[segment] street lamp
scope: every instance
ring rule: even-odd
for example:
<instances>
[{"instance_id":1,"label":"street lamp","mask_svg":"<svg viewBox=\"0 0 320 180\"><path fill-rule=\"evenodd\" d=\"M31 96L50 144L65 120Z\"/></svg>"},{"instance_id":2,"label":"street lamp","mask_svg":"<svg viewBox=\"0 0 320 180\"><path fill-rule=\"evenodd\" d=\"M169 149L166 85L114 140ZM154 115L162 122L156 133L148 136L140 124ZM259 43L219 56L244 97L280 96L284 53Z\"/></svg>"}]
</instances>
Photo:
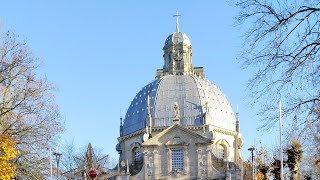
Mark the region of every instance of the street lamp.
<instances>
[{"instance_id":1,"label":"street lamp","mask_svg":"<svg viewBox=\"0 0 320 180\"><path fill-rule=\"evenodd\" d=\"M62 153L56 152L55 152L52 154L56 157L57 167L57 179L59 180L59 163Z\"/></svg>"},{"instance_id":2,"label":"street lamp","mask_svg":"<svg viewBox=\"0 0 320 180\"><path fill-rule=\"evenodd\" d=\"M253 177L255 177L254 174L254 156L253 152L255 149L253 146L247 149L250 151L251 151L252 157L252 180L256 179Z\"/></svg>"}]
</instances>

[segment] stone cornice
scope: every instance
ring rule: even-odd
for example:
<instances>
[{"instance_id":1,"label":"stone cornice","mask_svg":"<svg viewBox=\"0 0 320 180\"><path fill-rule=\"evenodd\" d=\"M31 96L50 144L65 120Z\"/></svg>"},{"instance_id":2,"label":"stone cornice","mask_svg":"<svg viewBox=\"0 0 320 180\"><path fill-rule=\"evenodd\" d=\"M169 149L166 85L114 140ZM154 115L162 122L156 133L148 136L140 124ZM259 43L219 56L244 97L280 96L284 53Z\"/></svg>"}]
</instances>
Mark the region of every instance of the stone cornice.
<instances>
[{"instance_id":1,"label":"stone cornice","mask_svg":"<svg viewBox=\"0 0 320 180\"><path fill-rule=\"evenodd\" d=\"M213 130L212 131L227 135L236 136L237 134L237 132L223 129L215 127L210 126L212 127L209 128Z\"/></svg>"},{"instance_id":2,"label":"stone cornice","mask_svg":"<svg viewBox=\"0 0 320 180\"><path fill-rule=\"evenodd\" d=\"M146 128L142 129L133 133L126 135L127 136L118 137L118 141L120 142L124 140L128 139L132 137L146 133L146 129L144 129Z\"/></svg>"},{"instance_id":3,"label":"stone cornice","mask_svg":"<svg viewBox=\"0 0 320 180\"><path fill-rule=\"evenodd\" d=\"M237 132L223 129L213 126L210 127L210 128L212 131L227 135L236 136L237 134ZM143 134L146 132L146 128L142 129L133 133L126 135L127 136L118 137L118 140L121 141L125 140L138 135ZM203 129L203 126L182 126L190 130L199 130ZM160 127L154 127L153 126L152 131L162 131L170 127L168 126L164 126ZM240 132L239 134L241 134Z\"/></svg>"},{"instance_id":4,"label":"stone cornice","mask_svg":"<svg viewBox=\"0 0 320 180\"><path fill-rule=\"evenodd\" d=\"M203 128L202 124L201 126L182 126L185 128L192 130L204 129ZM153 131L162 131L168 128L169 127L171 126L163 126L161 127L155 127L157 128L153 127L152 130Z\"/></svg>"}]
</instances>

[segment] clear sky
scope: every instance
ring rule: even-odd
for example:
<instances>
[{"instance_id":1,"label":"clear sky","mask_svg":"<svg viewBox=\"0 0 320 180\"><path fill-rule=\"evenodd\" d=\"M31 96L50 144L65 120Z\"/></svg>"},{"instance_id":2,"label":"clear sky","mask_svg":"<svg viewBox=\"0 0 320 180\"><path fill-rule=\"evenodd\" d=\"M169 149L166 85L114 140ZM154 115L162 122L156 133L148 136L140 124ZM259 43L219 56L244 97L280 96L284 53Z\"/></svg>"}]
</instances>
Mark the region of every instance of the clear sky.
<instances>
[{"instance_id":1,"label":"clear sky","mask_svg":"<svg viewBox=\"0 0 320 180\"><path fill-rule=\"evenodd\" d=\"M178 9L182 16L180 20L180 31L186 33L191 40L193 48L193 65L204 67L207 79L219 86L230 102L235 112L238 103L240 116L241 129L245 143L243 150L245 159L249 156L248 147L259 141L271 144L275 142L275 138L263 138L270 132L262 133L257 131L259 123L254 115L256 108L246 105L244 88L250 73L241 69L236 57L241 48L240 30L233 25L233 18L238 11L223 1L204 0L200 1L166 0L158 1L103 1L63 0L47 1L34 0L24 1L13 0L9 1L0 0L0 18L2 29L13 30L28 42L29 46L44 62L39 75L44 75L60 89L56 94L56 102L59 106L65 121L66 132L61 135L61 142L74 140L76 146L81 147L90 142L95 146L102 148L104 152L114 158L118 158L115 148L119 134L119 125L120 109L122 109L123 115L138 91L155 77L156 69L163 67L162 50L166 37L175 31L175 20L173 16Z\"/></svg>"}]
</instances>

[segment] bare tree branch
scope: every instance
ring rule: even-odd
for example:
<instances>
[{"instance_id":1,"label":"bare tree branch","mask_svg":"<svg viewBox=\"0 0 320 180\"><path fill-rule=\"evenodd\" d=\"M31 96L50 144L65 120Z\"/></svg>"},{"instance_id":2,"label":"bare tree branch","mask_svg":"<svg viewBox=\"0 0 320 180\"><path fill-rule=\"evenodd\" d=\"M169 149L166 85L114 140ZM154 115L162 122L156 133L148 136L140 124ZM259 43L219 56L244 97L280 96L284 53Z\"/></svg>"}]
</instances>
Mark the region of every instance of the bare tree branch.
<instances>
[{"instance_id":1,"label":"bare tree branch","mask_svg":"<svg viewBox=\"0 0 320 180\"><path fill-rule=\"evenodd\" d=\"M17 144L17 148L21 153L14 163L16 167L16 178L33 179L45 179L49 169L48 164L48 155L47 150L55 141L56 136L63 130L61 119L58 108L55 104L52 92L56 89L46 79L37 77L35 72L39 66L38 60L35 56L29 49L25 43L20 43L17 36L13 32L9 32L0 35L0 134L6 134L13 138Z\"/></svg>"}]
</instances>

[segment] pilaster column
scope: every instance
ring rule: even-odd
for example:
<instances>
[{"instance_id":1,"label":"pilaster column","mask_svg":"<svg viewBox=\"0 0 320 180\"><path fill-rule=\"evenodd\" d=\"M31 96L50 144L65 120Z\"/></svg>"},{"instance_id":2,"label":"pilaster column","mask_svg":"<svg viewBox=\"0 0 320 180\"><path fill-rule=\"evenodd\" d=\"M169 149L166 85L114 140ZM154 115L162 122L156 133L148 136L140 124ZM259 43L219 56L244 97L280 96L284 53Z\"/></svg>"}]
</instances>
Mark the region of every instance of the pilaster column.
<instances>
[{"instance_id":1,"label":"pilaster column","mask_svg":"<svg viewBox=\"0 0 320 180\"><path fill-rule=\"evenodd\" d=\"M143 157L144 161L143 159L144 166L143 171L144 169L144 175L143 179L149 178L148 177L148 152L146 149L143 153Z\"/></svg>"},{"instance_id":2,"label":"pilaster column","mask_svg":"<svg viewBox=\"0 0 320 180\"><path fill-rule=\"evenodd\" d=\"M154 177L159 177L161 176L160 172L162 163L160 159L159 152L157 149L152 152L153 156L153 165L154 163L153 170L154 172L153 173Z\"/></svg>"},{"instance_id":3,"label":"pilaster column","mask_svg":"<svg viewBox=\"0 0 320 180\"><path fill-rule=\"evenodd\" d=\"M207 173L209 178L212 177L213 171L211 164L212 166L212 148L211 150L209 146L206 150L207 152Z\"/></svg>"},{"instance_id":4,"label":"pilaster column","mask_svg":"<svg viewBox=\"0 0 320 180\"><path fill-rule=\"evenodd\" d=\"M167 170L167 174L170 174L172 165L171 158L171 152L170 148L165 149L167 150L167 163L168 165Z\"/></svg>"},{"instance_id":5,"label":"pilaster column","mask_svg":"<svg viewBox=\"0 0 320 180\"><path fill-rule=\"evenodd\" d=\"M191 167L189 156L188 147L184 147L184 166L185 170L184 168L185 174L186 174L190 176L190 165Z\"/></svg>"},{"instance_id":6,"label":"pilaster column","mask_svg":"<svg viewBox=\"0 0 320 180\"><path fill-rule=\"evenodd\" d=\"M197 167L197 177L200 178L201 176L201 156L202 150L199 146L196 151L197 153L198 164Z\"/></svg>"}]
</instances>

